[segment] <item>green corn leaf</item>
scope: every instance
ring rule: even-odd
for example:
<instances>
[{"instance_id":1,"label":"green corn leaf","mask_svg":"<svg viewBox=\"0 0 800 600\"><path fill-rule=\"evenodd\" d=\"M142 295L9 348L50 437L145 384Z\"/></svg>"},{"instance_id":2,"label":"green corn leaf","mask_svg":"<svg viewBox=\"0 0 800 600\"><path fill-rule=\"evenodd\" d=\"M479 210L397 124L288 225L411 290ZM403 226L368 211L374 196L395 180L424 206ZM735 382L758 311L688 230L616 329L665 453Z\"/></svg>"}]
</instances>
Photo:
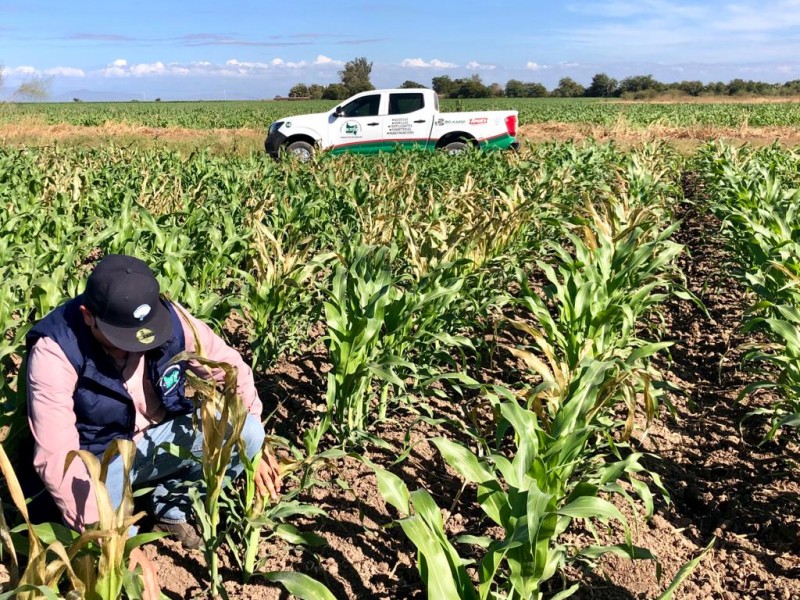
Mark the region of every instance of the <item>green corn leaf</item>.
<instances>
[{"instance_id":1,"label":"green corn leaf","mask_svg":"<svg viewBox=\"0 0 800 600\"><path fill-rule=\"evenodd\" d=\"M406 515L410 514L409 505L410 499L410 495L406 485L399 477L388 471L374 465L370 465L374 470L377 478L378 488L384 500L396 508L401 515Z\"/></svg>"},{"instance_id":2,"label":"green corn leaf","mask_svg":"<svg viewBox=\"0 0 800 600\"><path fill-rule=\"evenodd\" d=\"M624 523L626 520L620 511L612 504L605 500L595 497L581 497L574 500L567 505L559 509L557 513L561 515L576 518L598 518L602 520L609 519L614 519Z\"/></svg>"},{"instance_id":3,"label":"green corn leaf","mask_svg":"<svg viewBox=\"0 0 800 600\"><path fill-rule=\"evenodd\" d=\"M302 600L337 600L326 586L305 574L294 572L272 572L264 574L265 578L270 581L282 584L291 594Z\"/></svg>"},{"instance_id":4,"label":"green corn leaf","mask_svg":"<svg viewBox=\"0 0 800 600\"><path fill-rule=\"evenodd\" d=\"M275 527L274 531L277 536L291 544L298 545L305 545L313 547L319 547L327 545L327 539L312 532L301 532L295 527L286 523L282 523Z\"/></svg>"},{"instance_id":5,"label":"green corn leaf","mask_svg":"<svg viewBox=\"0 0 800 600\"><path fill-rule=\"evenodd\" d=\"M713 537L711 541L699 555L682 566L679 570L666 590L659 596L658 600L671 600L674 593L678 588L691 574L696 568L708 552L712 549L717 539Z\"/></svg>"},{"instance_id":6,"label":"green corn leaf","mask_svg":"<svg viewBox=\"0 0 800 600\"><path fill-rule=\"evenodd\" d=\"M490 470L484 466L474 454L466 448L452 441L445 438L433 438L433 442L450 466L469 482L476 483L482 483L489 482L494 480L494 476Z\"/></svg>"}]
</instances>

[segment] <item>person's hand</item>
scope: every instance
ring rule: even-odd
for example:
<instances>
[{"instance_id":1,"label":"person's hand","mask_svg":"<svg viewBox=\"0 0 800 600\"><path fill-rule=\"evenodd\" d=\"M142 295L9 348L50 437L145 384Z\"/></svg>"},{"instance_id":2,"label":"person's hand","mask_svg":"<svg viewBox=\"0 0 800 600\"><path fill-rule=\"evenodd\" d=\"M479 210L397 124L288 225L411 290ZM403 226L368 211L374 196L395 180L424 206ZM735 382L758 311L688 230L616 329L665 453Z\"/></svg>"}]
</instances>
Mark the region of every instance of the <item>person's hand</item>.
<instances>
[{"instance_id":1,"label":"person's hand","mask_svg":"<svg viewBox=\"0 0 800 600\"><path fill-rule=\"evenodd\" d=\"M132 573L137 566L141 566L144 585L142 600L159 600L161 595L161 591L156 568L139 546L130 551L128 568Z\"/></svg>"},{"instance_id":2,"label":"person's hand","mask_svg":"<svg viewBox=\"0 0 800 600\"><path fill-rule=\"evenodd\" d=\"M255 481L258 493L263 497L269 495L270 499L274 502L278 500L281 487L280 474L280 467L276 459L268 445L264 445L262 460L259 463L258 470L255 475Z\"/></svg>"}]
</instances>

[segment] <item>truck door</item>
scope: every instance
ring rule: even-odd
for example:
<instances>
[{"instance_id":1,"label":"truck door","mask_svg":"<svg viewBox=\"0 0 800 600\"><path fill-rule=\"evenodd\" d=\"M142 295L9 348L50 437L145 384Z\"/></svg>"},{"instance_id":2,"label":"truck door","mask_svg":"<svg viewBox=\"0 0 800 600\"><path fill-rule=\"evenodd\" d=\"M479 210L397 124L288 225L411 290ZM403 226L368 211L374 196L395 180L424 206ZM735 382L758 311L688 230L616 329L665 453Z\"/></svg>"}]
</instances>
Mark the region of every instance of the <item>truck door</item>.
<instances>
[{"instance_id":1,"label":"truck door","mask_svg":"<svg viewBox=\"0 0 800 600\"><path fill-rule=\"evenodd\" d=\"M380 116L381 93L359 96L342 106L341 116L337 117L331 124L330 138L333 144L333 152L347 152L370 153L376 152L381 149L383 138L383 121L386 117Z\"/></svg>"},{"instance_id":2,"label":"truck door","mask_svg":"<svg viewBox=\"0 0 800 600\"><path fill-rule=\"evenodd\" d=\"M425 148L429 139L433 124L434 106L426 107L423 93L410 90L406 92L394 92L389 94L388 114L384 119L383 137L385 145L415 146Z\"/></svg>"}]
</instances>

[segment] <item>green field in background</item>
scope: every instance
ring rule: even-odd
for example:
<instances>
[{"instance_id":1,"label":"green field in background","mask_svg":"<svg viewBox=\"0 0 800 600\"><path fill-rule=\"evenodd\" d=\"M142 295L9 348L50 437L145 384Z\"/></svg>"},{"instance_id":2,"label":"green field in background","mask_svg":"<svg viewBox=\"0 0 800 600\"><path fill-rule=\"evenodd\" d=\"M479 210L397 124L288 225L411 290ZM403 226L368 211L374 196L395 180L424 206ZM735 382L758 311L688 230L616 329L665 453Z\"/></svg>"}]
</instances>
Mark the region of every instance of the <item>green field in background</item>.
<instances>
[{"instance_id":1,"label":"green field in background","mask_svg":"<svg viewBox=\"0 0 800 600\"><path fill-rule=\"evenodd\" d=\"M766 103L681 103L665 104L620 102L590 99L531 99L499 98L495 99L442 100L443 111L519 110L521 124L552 122L609 125L624 123L634 127L644 127L655 124L683 127L694 126L738 127L800 126L800 102ZM181 127L195 129L230 128L266 129L272 121L288 116L330 110L337 102L327 100L287 101L265 101L152 102L102 103L37 103L0 105L0 123L26 122L32 120L46 124L62 123L85 126L97 126L109 122L155 127Z\"/></svg>"}]
</instances>

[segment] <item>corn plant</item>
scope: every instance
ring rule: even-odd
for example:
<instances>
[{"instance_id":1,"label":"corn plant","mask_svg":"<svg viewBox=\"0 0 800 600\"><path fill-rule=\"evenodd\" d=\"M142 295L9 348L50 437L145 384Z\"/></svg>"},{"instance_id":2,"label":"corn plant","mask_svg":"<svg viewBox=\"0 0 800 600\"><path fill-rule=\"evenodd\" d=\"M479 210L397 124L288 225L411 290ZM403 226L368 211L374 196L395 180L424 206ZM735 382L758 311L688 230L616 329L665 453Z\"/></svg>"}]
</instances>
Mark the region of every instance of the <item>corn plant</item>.
<instances>
[{"instance_id":1,"label":"corn plant","mask_svg":"<svg viewBox=\"0 0 800 600\"><path fill-rule=\"evenodd\" d=\"M371 389L373 378L378 377L401 388L405 385L394 369L398 367L413 369L413 365L385 352L381 347L380 338L387 307L402 296L388 267L398 250L385 247L375 248L364 246L356 249L350 264L341 264L336 267L328 298L324 303L328 332L326 343L329 349L332 368L328 375L327 410L319 426L308 433L305 439L308 455L314 455L322 435L331 425L340 442L354 441L354 436L366 431L371 422Z\"/></svg>"},{"instance_id":2,"label":"corn plant","mask_svg":"<svg viewBox=\"0 0 800 600\"><path fill-rule=\"evenodd\" d=\"M586 231L587 241L568 233L574 249L574 256L557 243L550 244L561 261L555 268L544 262L538 262L551 285L544 290L548 301L543 300L522 281L520 300L535 320L535 325L517 321L512 324L529 336L529 349L511 348L512 352L523 360L531 371L541 378L541 383L524 394L548 430L555 432L571 428L610 409L609 402L623 399L629 411L624 435L629 436L633 426L637 392L641 391L648 424L656 412L656 397L651 388L652 374L643 360L670 345L666 342L647 343L637 337L638 321L661 302L675 286L674 261L683 248L668 239L675 225L656 235L647 235L637 226L616 243L611 236ZM572 388L573 374L583 368L584 360L611 360L618 371L609 381L605 393L593 399L593 406L586 396L567 408L568 398L575 398Z\"/></svg>"},{"instance_id":3,"label":"corn plant","mask_svg":"<svg viewBox=\"0 0 800 600\"><path fill-rule=\"evenodd\" d=\"M255 368L265 369L272 365L283 351L297 345L299 339L305 337L318 303L314 295L313 286L310 281L313 275L322 269L334 256L330 253L324 253L310 260L306 257L312 241L308 238L293 241L286 249L277 236L258 218L259 213L255 213L252 226L254 234L252 246L256 255L251 272L242 272L242 278L247 283L246 313L253 326L250 342Z\"/></svg>"},{"instance_id":4,"label":"corn plant","mask_svg":"<svg viewBox=\"0 0 800 600\"><path fill-rule=\"evenodd\" d=\"M217 549L225 538L219 531L220 515L220 498L233 452L241 435L247 415L244 404L237 393L237 369L230 364L211 360L202 355L202 348L198 346L198 352L181 352L172 359L172 363L191 361L206 370L209 375L208 380L187 370L187 384L196 391L199 415L195 415L195 427L203 431L202 464L204 487L202 491L195 487L189 488L189 495L200 526L201 536L204 542L203 551L209 569L210 581L210 593L214 595L225 593L219 573L219 560ZM224 374L223 386L218 390L215 380L210 376L213 370L221 370Z\"/></svg>"},{"instance_id":5,"label":"corn plant","mask_svg":"<svg viewBox=\"0 0 800 600\"><path fill-rule=\"evenodd\" d=\"M762 389L772 389L778 391L779 399L768 408L752 410L747 416L766 416L771 423L764 439L771 440L782 427L797 427L800 423L799 371L800 367L799 341L796 334L800 318L800 213L798 209L800 191L797 187L797 156L773 147L760 152L736 151L728 146L711 146L704 149L698 160L704 182L714 193L710 208L722 220L722 230L734 263L733 275L755 296L744 320L743 329L745 333L766 335L766 341L750 342L744 345L744 364L755 366L761 379L743 388L740 399Z\"/></svg>"},{"instance_id":6,"label":"corn plant","mask_svg":"<svg viewBox=\"0 0 800 600\"><path fill-rule=\"evenodd\" d=\"M236 561L242 570L242 581L247 584L260 569L258 558L259 545L262 540L275 537L294 545L317 547L326 544L325 539L311 532L303 532L285 521L293 516L327 516L326 512L318 507L294 500L304 489L296 488L282 495L277 504L270 504L269 499L261 495L256 488L255 477L262 454L257 455L252 462L244 452L244 448L240 445L239 450L244 466L243 480L244 484L239 494L230 494L224 499L228 512L228 520L231 526L226 533L226 539Z\"/></svg>"},{"instance_id":7,"label":"corn plant","mask_svg":"<svg viewBox=\"0 0 800 600\"><path fill-rule=\"evenodd\" d=\"M429 493L422 489L409 494L404 483L396 476L374 465L381 494L402 515L398 522L418 551L418 569L431 598L496 598L536 599L544 597L543 586L572 554L556 541L575 518L596 520L605 523L612 519L622 523L626 533L626 544L610 547L593 546L586 548L586 554L596 557L606 552L622 553L634 558L653 558L649 552L632 546L626 520L617 508L597 494L619 492L618 478L626 475L646 500L651 498L645 484L632 476L644 469L639 464L640 455L633 454L616 462L607 462L586 453L587 441L593 434L592 429L577 430L560 438L553 438L539 426L536 415L512 401L499 406L506 426L514 427L516 447L510 460L499 451L480 459L464 446L443 438L432 440L449 465L469 483L477 484L478 502L485 513L505 534L502 539L469 535L460 536L455 543L481 546L486 552L477 567L478 577L477 592L465 568L471 563L460 557L454 545L446 536L440 512ZM555 596L563 598L576 592L576 585Z\"/></svg>"},{"instance_id":8,"label":"corn plant","mask_svg":"<svg viewBox=\"0 0 800 600\"><path fill-rule=\"evenodd\" d=\"M479 459L465 447L444 438L433 439L435 444L449 465L467 481L478 485L478 501L486 515L505 532L504 539L467 537L463 541L480 545L487 551L479 566L479 589L481 599L498 592L507 598L537 599L543 596L542 584L553 576L565 562L568 550L556 541L574 518L593 519L603 523L614 519L624 526L626 543L614 549L623 551L632 558L653 558L650 553L632 545L626 520L617 508L598 494L619 491L618 479L626 475L648 501L651 497L645 485L633 475L644 470L638 462L641 455L635 454L617 462L607 462L604 457L587 451L588 440L598 432L592 427L577 429L557 437L551 436L539 426L536 414L521 407L514 401L500 405L500 414L514 430L515 447L510 462L504 453L496 452ZM594 546L590 551L595 557L612 549ZM562 597L576 590L574 585Z\"/></svg>"},{"instance_id":9,"label":"corn plant","mask_svg":"<svg viewBox=\"0 0 800 600\"><path fill-rule=\"evenodd\" d=\"M441 512L428 491L420 489L410 493L404 482L394 474L378 466L368 462L376 474L379 491L386 502L393 506L400 514L401 518L397 522L417 549L417 567L430 598L440 598L444 600L477 600L478 596L473 583L465 568L471 563L459 555L457 550L447 537L445 530Z\"/></svg>"},{"instance_id":10,"label":"corn plant","mask_svg":"<svg viewBox=\"0 0 800 600\"><path fill-rule=\"evenodd\" d=\"M14 503L25 523L14 531L27 530L28 563L24 572L19 576L17 556L4 518L2 519L0 536L12 562L12 586L17 589L0 597L36 598L42 595L54 597L65 575L71 588L83 598L109 600L124 597L135 599L158 597L159 591L156 574L151 564L136 563L131 551L164 535L159 533L147 533L130 536L131 528L145 513L133 514L133 498L129 474L136 446L128 440L115 440L104 453L102 461L87 451L71 451L67 456L65 472L76 457L85 464L95 495L100 520L80 534L52 524L31 525L24 497L4 449L0 446L0 465ZM108 465L118 455L122 461L125 474L122 503L115 509L111 504L105 482Z\"/></svg>"}]
</instances>

